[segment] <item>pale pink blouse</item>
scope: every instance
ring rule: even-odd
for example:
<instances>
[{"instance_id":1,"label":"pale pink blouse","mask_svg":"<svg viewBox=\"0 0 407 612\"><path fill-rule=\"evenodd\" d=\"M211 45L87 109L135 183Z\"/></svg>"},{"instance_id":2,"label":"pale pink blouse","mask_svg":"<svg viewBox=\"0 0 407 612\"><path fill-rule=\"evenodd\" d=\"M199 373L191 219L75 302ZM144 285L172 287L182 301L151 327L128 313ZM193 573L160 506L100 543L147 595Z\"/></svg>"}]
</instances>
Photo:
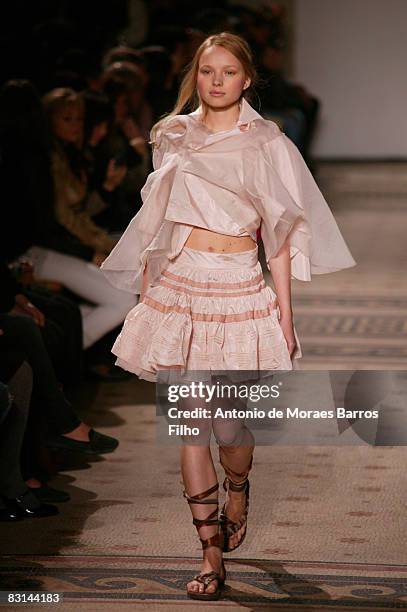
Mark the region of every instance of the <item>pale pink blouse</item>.
<instances>
[{"instance_id":1,"label":"pale pink blouse","mask_svg":"<svg viewBox=\"0 0 407 612\"><path fill-rule=\"evenodd\" d=\"M143 271L147 262L148 283L153 286L167 264L179 254L194 226L233 236L250 236L255 240L260 226L268 268L270 258L275 256L288 236L290 247L292 277L306 281L311 280L311 275L331 272L356 265L329 208L296 146L285 135L273 121L264 119L242 98L239 120L233 129L213 134L201 121L201 107L189 114L171 117L157 136L153 151L153 171L149 176L141 192L143 205L131 222L119 242L102 265L102 270L116 287L140 294Z\"/></svg>"}]
</instances>

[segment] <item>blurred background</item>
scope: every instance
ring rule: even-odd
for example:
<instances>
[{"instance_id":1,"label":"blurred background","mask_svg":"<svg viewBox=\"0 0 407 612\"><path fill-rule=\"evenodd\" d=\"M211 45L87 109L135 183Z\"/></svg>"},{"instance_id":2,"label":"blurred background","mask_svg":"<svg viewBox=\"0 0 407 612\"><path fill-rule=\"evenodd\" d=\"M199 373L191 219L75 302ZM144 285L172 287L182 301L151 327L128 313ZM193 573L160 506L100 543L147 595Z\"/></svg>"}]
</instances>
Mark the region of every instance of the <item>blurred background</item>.
<instances>
[{"instance_id":1,"label":"blurred background","mask_svg":"<svg viewBox=\"0 0 407 612\"><path fill-rule=\"evenodd\" d=\"M356 3L349 0L283 0L279 2L256 0L205 1L193 4L182 0L115 0L105 2L65 0L27 2L21 0L4 5L1 25L2 79L21 77L31 78L42 92L63 84L98 87L95 83L105 53L115 45L127 45L138 50L138 64L146 64L144 47L159 45L161 53L167 52L172 62L172 71L178 74L204 35L224 29L241 32L252 45L259 64L272 71L282 68L285 76L318 98L321 103L319 123L312 149L313 154L319 158L397 159L406 157L407 123L405 117L406 82L404 77L406 45L403 28L406 18L407 7L403 0L360 0ZM157 77L158 69L165 70L163 55L159 66L158 49L154 68L156 83L161 84ZM150 72L153 68L153 52L149 51Z\"/></svg>"}]
</instances>

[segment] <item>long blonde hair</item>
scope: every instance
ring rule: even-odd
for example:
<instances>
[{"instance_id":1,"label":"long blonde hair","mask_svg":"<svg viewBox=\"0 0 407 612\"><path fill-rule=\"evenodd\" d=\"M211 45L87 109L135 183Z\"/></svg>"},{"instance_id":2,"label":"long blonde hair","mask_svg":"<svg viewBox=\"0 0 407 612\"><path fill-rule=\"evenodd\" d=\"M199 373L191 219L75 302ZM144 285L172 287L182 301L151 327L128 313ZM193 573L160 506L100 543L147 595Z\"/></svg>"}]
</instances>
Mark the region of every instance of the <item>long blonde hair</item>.
<instances>
[{"instance_id":1,"label":"long blonde hair","mask_svg":"<svg viewBox=\"0 0 407 612\"><path fill-rule=\"evenodd\" d=\"M207 49L213 46L220 46L231 52L242 64L246 77L250 78L251 82L248 88L243 91L242 98L251 99L254 86L257 81L257 73L253 61L252 53L248 44L241 36L228 32L220 32L222 33L210 35L202 42L189 65L181 83L176 103L172 111L155 123L151 130L151 139L150 144L155 145L157 133L164 126L166 122L176 115L180 114L185 109L196 110L201 103L205 113L206 105L200 98L196 85L200 59L203 52Z\"/></svg>"}]
</instances>

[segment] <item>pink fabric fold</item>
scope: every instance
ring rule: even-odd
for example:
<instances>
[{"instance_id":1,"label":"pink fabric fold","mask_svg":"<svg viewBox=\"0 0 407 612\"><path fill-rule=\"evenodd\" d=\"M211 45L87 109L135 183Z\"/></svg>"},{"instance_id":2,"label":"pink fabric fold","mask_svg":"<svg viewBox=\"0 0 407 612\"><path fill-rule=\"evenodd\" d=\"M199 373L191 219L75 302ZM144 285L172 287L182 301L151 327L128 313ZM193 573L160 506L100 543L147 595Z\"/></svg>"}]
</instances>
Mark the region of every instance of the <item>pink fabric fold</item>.
<instances>
[{"instance_id":1,"label":"pink fabric fold","mask_svg":"<svg viewBox=\"0 0 407 612\"><path fill-rule=\"evenodd\" d=\"M292 276L300 280L310 281L311 275L331 272L353 266L355 262L342 236L328 205L313 178L296 146L284 135L273 121L265 120L243 98L239 120L234 129L212 134L200 120L200 108L188 115L179 115L168 120L156 139L153 155L154 172L150 174L141 192L143 205L124 233L122 238L102 265L102 270L114 285L134 293L140 293L143 269L148 261L148 281L150 286L154 286L169 263L179 255L194 225L231 236L251 235L255 241L257 231L260 226L268 265L288 237L290 245Z\"/></svg>"},{"instance_id":2,"label":"pink fabric fold","mask_svg":"<svg viewBox=\"0 0 407 612\"><path fill-rule=\"evenodd\" d=\"M143 301L130 311L112 350L117 357L117 365L149 381L156 381L158 373L165 369L178 370L181 375L197 371L210 373L218 370L237 371L249 371L290 370L294 368L278 318L275 292L265 284L260 264L257 260L257 249L242 253L226 254L208 253L185 248L175 262L171 263L157 286L149 289ZM299 344L293 360L302 356Z\"/></svg>"}]
</instances>

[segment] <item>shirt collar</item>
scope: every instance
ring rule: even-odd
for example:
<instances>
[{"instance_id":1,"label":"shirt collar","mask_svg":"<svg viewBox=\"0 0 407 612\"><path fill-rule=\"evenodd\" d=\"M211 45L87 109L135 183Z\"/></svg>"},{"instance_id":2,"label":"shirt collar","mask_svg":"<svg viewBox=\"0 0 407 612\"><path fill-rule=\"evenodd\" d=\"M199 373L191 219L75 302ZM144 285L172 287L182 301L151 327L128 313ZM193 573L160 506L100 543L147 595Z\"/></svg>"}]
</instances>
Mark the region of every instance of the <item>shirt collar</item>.
<instances>
[{"instance_id":1,"label":"shirt collar","mask_svg":"<svg viewBox=\"0 0 407 612\"><path fill-rule=\"evenodd\" d=\"M248 126L251 122L258 119L262 119L261 115L249 104L247 100L243 97L240 104L240 111L238 120L235 127ZM189 114L190 117L199 121L199 119L202 114L202 104L197 109Z\"/></svg>"}]
</instances>

